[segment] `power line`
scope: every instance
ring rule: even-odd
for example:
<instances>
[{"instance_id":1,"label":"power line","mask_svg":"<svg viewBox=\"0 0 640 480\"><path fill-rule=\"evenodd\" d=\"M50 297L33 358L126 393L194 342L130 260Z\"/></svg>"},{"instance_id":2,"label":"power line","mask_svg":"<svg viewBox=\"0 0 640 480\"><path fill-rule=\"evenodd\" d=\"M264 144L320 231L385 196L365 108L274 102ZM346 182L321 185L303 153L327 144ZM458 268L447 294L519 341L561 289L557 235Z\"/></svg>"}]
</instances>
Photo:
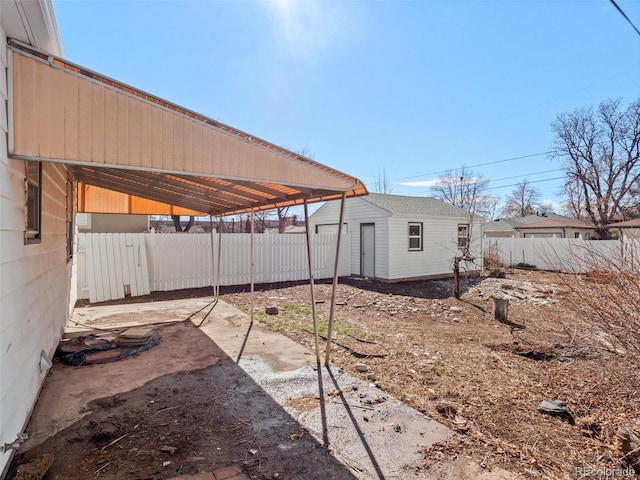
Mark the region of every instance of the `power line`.
<instances>
[{"instance_id":1,"label":"power line","mask_svg":"<svg viewBox=\"0 0 640 480\"><path fill-rule=\"evenodd\" d=\"M640 36L640 31L634 24L621 8L616 2L615 0L610 0L610 2L618 11L627 21L639 36Z\"/></svg>"},{"instance_id":2,"label":"power line","mask_svg":"<svg viewBox=\"0 0 640 480\"><path fill-rule=\"evenodd\" d=\"M474 168L484 166L491 165L513 161L523 159L539 156L546 155L553 152L550 151L510 158L489 162L467 166L464 168ZM439 171L428 173L422 174L395 179L395 181L416 178L433 175L437 175L447 173L451 171L452 169L447 170ZM456 169L452 170L455 171Z\"/></svg>"},{"instance_id":3,"label":"power line","mask_svg":"<svg viewBox=\"0 0 640 480\"><path fill-rule=\"evenodd\" d=\"M486 180L488 181L495 182L504 180L508 180L517 178L524 179L529 176L539 175L547 173L551 173L556 172L563 171L565 170L561 168L559 169L555 169L543 171L527 173L508 177L499 178L491 180ZM534 181L531 181L527 180L527 183L534 183Z\"/></svg>"},{"instance_id":4,"label":"power line","mask_svg":"<svg viewBox=\"0 0 640 480\"><path fill-rule=\"evenodd\" d=\"M528 184L545 182L563 179L566 179L566 176L562 176L560 177L556 177L550 178L531 181L527 181ZM512 187L520 185L521 181L517 183L497 186L487 187L487 190L501 189L504 188Z\"/></svg>"},{"instance_id":5,"label":"power line","mask_svg":"<svg viewBox=\"0 0 640 480\"><path fill-rule=\"evenodd\" d=\"M527 184L541 183L546 182L564 179L567 177L562 175L561 177L557 177L535 180L531 181L527 181ZM517 182L519 183L514 183L505 185L495 186L487 186L484 190L494 190L506 188L511 187L519 186L522 182ZM419 192L416 192L420 194L423 193L430 193L430 190L423 190ZM519 176L515 177L508 177L511 178L519 178ZM509 178L500 179L500 180L505 180Z\"/></svg>"}]
</instances>

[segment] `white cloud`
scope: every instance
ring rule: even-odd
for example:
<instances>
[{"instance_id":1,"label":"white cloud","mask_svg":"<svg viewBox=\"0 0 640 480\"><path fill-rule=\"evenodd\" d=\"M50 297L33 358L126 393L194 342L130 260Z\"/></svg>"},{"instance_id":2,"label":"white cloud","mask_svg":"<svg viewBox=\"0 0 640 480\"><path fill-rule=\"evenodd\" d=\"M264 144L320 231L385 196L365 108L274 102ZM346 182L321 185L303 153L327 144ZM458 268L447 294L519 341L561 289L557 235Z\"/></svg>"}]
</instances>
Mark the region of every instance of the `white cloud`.
<instances>
[{"instance_id":1,"label":"white cloud","mask_svg":"<svg viewBox=\"0 0 640 480\"><path fill-rule=\"evenodd\" d=\"M432 180L428 180L409 182L400 182L399 184L404 186L415 187L432 187L438 184L440 180L438 179L430 179Z\"/></svg>"},{"instance_id":2,"label":"white cloud","mask_svg":"<svg viewBox=\"0 0 640 480\"><path fill-rule=\"evenodd\" d=\"M400 182L399 184L404 186L415 187L432 187L438 185L455 185L460 182L458 178L448 177L438 177L440 178L425 180L409 182ZM464 178L465 184L478 183L483 182L487 180L477 177Z\"/></svg>"},{"instance_id":3,"label":"white cloud","mask_svg":"<svg viewBox=\"0 0 640 480\"><path fill-rule=\"evenodd\" d=\"M276 21L276 38L280 47L286 55L298 59L311 60L340 44L349 30L346 13L341 3L299 0L275 0L268 3Z\"/></svg>"},{"instance_id":4,"label":"white cloud","mask_svg":"<svg viewBox=\"0 0 640 480\"><path fill-rule=\"evenodd\" d=\"M542 210L551 212L558 213L562 212L565 206L563 203L559 203L552 199L545 199L540 202L540 206Z\"/></svg>"}]
</instances>

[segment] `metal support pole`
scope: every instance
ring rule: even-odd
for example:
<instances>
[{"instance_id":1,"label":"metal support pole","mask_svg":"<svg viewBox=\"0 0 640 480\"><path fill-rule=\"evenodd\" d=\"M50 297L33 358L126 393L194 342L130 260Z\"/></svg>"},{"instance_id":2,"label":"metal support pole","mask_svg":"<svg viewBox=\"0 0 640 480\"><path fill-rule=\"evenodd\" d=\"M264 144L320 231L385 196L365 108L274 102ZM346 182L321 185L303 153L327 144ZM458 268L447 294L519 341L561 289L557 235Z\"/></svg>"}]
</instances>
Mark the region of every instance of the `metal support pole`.
<instances>
[{"instance_id":1,"label":"metal support pole","mask_svg":"<svg viewBox=\"0 0 640 480\"><path fill-rule=\"evenodd\" d=\"M221 254L222 236L222 232L223 224L222 217L219 218L218 241L218 251L217 274L217 286L216 299L219 297L221 280Z\"/></svg>"},{"instance_id":2,"label":"metal support pole","mask_svg":"<svg viewBox=\"0 0 640 480\"><path fill-rule=\"evenodd\" d=\"M254 318L254 305L255 301L254 296L254 211L251 207L250 216L250 299L251 297L250 308L251 309L250 316L251 324L253 324Z\"/></svg>"},{"instance_id":3,"label":"metal support pole","mask_svg":"<svg viewBox=\"0 0 640 480\"><path fill-rule=\"evenodd\" d=\"M333 324L336 300L336 293L339 271L339 257L341 241L346 196L346 192L342 194L340 209L338 228L338 235L336 243L336 250L334 267L334 271L331 300L329 322L327 336L327 345L325 353L325 366L329 368L330 362L330 356L333 328Z\"/></svg>"},{"instance_id":4,"label":"metal support pole","mask_svg":"<svg viewBox=\"0 0 640 480\"><path fill-rule=\"evenodd\" d=\"M210 226L211 232L210 230L211 246L211 262L212 272L211 272L213 279L213 287L214 299L217 300L218 296L218 289L216 281L215 270L215 259L214 248L213 217L214 216L210 215Z\"/></svg>"},{"instance_id":5,"label":"metal support pole","mask_svg":"<svg viewBox=\"0 0 640 480\"><path fill-rule=\"evenodd\" d=\"M311 296L311 306L314 335L316 358L318 366L320 365L320 356L318 332L314 287L314 283L312 263L312 255L310 239L308 208L307 201L305 198L304 203L305 227L308 259L309 277Z\"/></svg>"}]
</instances>

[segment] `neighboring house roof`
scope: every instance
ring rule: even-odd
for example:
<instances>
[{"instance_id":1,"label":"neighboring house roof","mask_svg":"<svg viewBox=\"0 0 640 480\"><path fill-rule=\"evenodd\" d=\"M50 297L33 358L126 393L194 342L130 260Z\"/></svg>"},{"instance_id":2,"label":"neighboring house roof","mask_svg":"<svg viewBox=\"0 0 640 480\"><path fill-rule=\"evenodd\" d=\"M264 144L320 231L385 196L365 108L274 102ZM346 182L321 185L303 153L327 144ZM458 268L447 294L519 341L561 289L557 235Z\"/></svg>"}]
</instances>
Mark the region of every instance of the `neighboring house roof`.
<instances>
[{"instance_id":1,"label":"neighboring house roof","mask_svg":"<svg viewBox=\"0 0 640 480\"><path fill-rule=\"evenodd\" d=\"M558 220L560 219L549 219L517 227L518 230L530 229L561 228L572 228L589 229L593 229L596 227L594 225L588 224L578 220L574 219Z\"/></svg>"},{"instance_id":2,"label":"neighboring house roof","mask_svg":"<svg viewBox=\"0 0 640 480\"><path fill-rule=\"evenodd\" d=\"M569 217L550 212L536 212L536 213L515 219L519 223L525 225L536 223L546 220L569 221L577 221L573 218Z\"/></svg>"},{"instance_id":3,"label":"neighboring house roof","mask_svg":"<svg viewBox=\"0 0 640 480\"><path fill-rule=\"evenodd\" d=\"M362 198L365 201L381 208L391 214L430 216L439 216L469 218L469 213L462 209L451 205L441 200L431 197L418 197L372 193Z\"/></svg>"},{"instance_id":4,"label":"neighboring house roof","mask_svg":"<svg viewBox=\"0 0 640 480\"><path fill-rule=\"evenodd\" d=\"M523 225L518 222L518 221L510 219L496 219L484 223L484 232L499 232L512 231Z\"/></svg>"},{"instance_id":5,"label":"neighboring house roof","mask_svg":"<svg viewBox=\"0 0 640 480\"><path fill-rule=\"evenodd\" d=\"M614 223L607 225L607 228L640 228L640 218L638 219L634 219L621 222Z\"/></svg>"},{"instance_id":6,"label":"neighboring house roof","mask_svg":"<svg viewBox=\"0 0 640 480\"><path fill-rule=\"evenodd\" d=\"M500 219L489 221L484 224L484 232L502 232L525 229L566 228L571 228L594 229L594 226L576 219L553 213L538 213L515 219Z\"/></svg>"}]
</instances>

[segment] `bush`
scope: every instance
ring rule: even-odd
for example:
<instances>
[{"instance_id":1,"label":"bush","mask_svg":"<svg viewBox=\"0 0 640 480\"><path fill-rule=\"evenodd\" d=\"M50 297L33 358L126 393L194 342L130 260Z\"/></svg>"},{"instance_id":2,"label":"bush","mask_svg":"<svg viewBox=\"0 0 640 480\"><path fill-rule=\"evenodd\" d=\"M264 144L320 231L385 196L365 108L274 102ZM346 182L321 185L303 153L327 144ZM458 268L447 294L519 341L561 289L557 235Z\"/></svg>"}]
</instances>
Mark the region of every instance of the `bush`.
<instances>
[{"instance_id":1,"label":"bush","mask_svg":"<svg viewBox=\"0 0 640 480\"><path fill-rule=\"evenodd\" d=\"M640 354L640 263L637 256L624 249L614 249L606 252L595 248L589 242L585 247L573 254L582 265L586 265L586 274L565 275L561 277L568 291L566 298L567 306L580 315L594 335L594 339L603 344L610 350L620 353L626 352L635 355Z\"/></svg>"},{"instance_id":2,"label":"bush","mask_svg":"<svg viewBox=\"0 0 640 480\"><path fill-rule=\"evenodd\" d=\"M504 268L505 264L502 259L498 250L494 247L491 247L483 252L483 264L485 269L491 271L489 270Z\"/></svg>"}]
</instances>

